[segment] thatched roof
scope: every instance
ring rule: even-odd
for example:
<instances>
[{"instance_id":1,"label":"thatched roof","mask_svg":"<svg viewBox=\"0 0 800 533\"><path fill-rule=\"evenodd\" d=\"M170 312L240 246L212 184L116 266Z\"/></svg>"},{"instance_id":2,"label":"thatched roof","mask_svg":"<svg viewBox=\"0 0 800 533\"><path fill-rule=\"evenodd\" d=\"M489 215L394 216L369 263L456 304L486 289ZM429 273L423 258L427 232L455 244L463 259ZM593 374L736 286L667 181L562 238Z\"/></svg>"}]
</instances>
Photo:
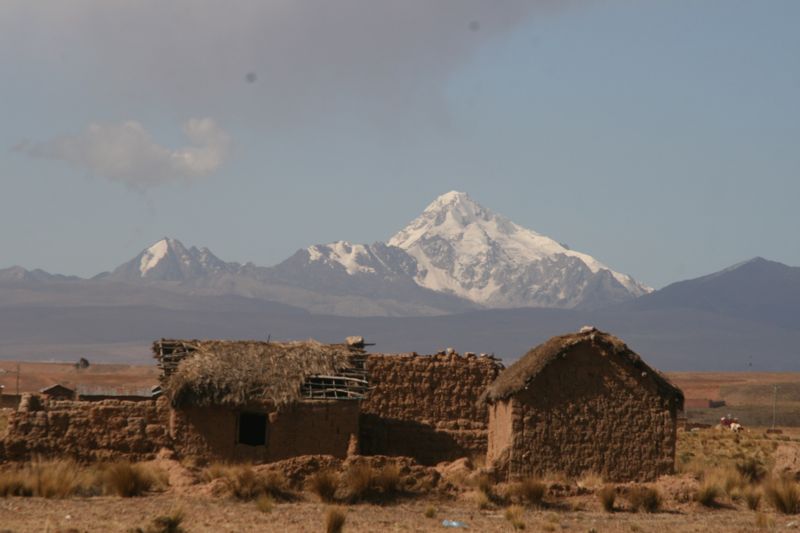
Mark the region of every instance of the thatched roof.
<instances>
[{"instance_id":1,"label":"thatched roof","mask_svg":"<svg viewBox=\"0 0 800 533\"><path fill-rule=\"evenodd\" d=\"M683 393L659 372L650 367L619 338L591 327L584 327L578 332L554 337L534 348L500 374L496 380L488 387L483 396L483 400L494 401L505 399L528 387L532 380L552 362L581 344L586 344L598 347L605 353L618 355L638 372L646 372L655 382L662 396L677 398L680 408L683 402Z\"/></svg>"},{"instance_id":2,"label":"thatched roof","mask_svg":"<svg viewBox=\"0 0 800 533\"><path fill-rule=\"evenodd\" d=\"M359 376L363 363L363 350L343 344L323 344L312 340L289 342L239 341L206 340L202 341L163 340L154 342L154 354L164 372L162 379L163 390L174 406L194 405L199 406L222 405L236 407L271 402L278 406L304 399L302 389L309 377L318 376L347 380L349 376Z\"/></svg>"}]
</instances>

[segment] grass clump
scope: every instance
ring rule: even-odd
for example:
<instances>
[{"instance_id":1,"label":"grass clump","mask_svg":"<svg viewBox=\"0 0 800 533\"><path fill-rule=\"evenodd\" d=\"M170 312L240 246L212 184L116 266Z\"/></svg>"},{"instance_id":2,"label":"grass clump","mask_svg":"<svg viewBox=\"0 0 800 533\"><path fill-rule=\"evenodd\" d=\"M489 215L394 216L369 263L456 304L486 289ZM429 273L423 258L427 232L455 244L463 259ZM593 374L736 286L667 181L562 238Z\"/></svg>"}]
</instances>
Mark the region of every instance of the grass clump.
<instances>
[{"instance_id":1,"label":"grass clump","mask_svg":"<svg viewBox=\"0 0 800 533\"><path fill-rule=\"evenodd\" d=\"M431 505L426 508L424 515L427 518L433 518L436 516L437 510L434 506Z\"/></svg>"},{"instance_id":2,"label":"grass clump","mask_svg":"<svg viewBox=\"0 0 800 533\"><path fill-rule=\"evenodd\" d=\"M513 486L512 491L522 502L529 506L536 507L540 507L543 505L544 497L547 491L546 485L540 480L534 477L530 477L522 480Z\"/></svg>"},{"instance_id":3,"label":"grass clump","mask_svg":"<svg viewBox=\"0 0 800 533\"><path fill-rule=\"evenodd\" d=\"M181 510L177 510L167 515L158 516L152 520L150 525L144 529L140 528L133 529L131 533L183 533L187 532L181 526L185 517L183 512Z\"/></svg>"},{"instance_id":4,"label":"grass clump","mask_svg":"<svg viewBox=\"0 0 800 533\"><path fill-rule=\"evenodd\" d=\"M694 495L693 500L706 507L716 507L719 505L717 498L721 496L722 492L719 486L714 483L708 482L704 482L697 490Z\"/></svg>"},{"instance_id":5,"label":"grass clump","mask_svg":"<svg viewBox=\"0 0 800 533\"><path fill-rule=\"evenodd\" d=\"M275 499L287 500L291 498L286 478L280 472L268 472L261 475L248 466L241 465L228 468L222 478L228 490L233 497L239 500L250 501L265 495Z\"/></svg>"},{"instance_id":6,"label":"grass clump","mask_svg":"<svg viewBox=\"0 0 800 533\"><path fill-rule=\"evenodd\" d=\"M749 457L735 464L735 467L740 476L749 483L758 483L765 477L767 472L765 467L759 460L754 457Z\"/></svg>"},{"instance_id":7,"label":"grass clump","mask_svg":"<svg viewBox=\"0 0 800 533\"><path fill-rule=\"evenodd\" d=\"M271 497L266 494L261 494L255 501L256 508L261 512L266 514L271 512L273 509L273 501Z\"/></svg>"},{"instance_id":8,"label":"grass clump","mask_svg":"<svg viewBox=\"0 0 800 533\"><path fill-rule=\"evenodd\" d=\"M96 472L83 467L71 460L55 460L51 461L34 461L24 465L10 467L0 472L0 497L11 496L55 498L64 498L76 495L90 496L99 493L101 489Z\"/></svg>"},{"instance_id":9,"label":"grass clump","mask_svg":"<svg viewBox=\"0 0 800 533\"><path fill-rule=\"evenodd\" d=\"M134 464L127 461L122 461L108 465L103 469L101 474L104 492L122 497L135 497L140 496L149 491L155 484L157 480L154 472L143 465L139 464Z\"/></svg>"},{"instance_id":10,"label":"grass clump","mask_svg":"<svg viewBox=\"0 0 800 533\"><path fill-rule=\"evenodd\" d=\"M334 470L326 469L317 472L309 478L308 485L309 490L318 496L324 502L333 502L335 499L335 494L339 485L340 477L338 473Z\"/></svg>"},{"instance_id":11,"label":"grass clump","mask_svg":"<svg viewBox=\"0 0 800 533\"><path fill-rule=\"evenodd\" d=\"M326 514L326 533L341 533L343 529L346 519L346 514L344 510L340 508L329 508Z\"/></svg>"},{"instance_id":12,"label":"grass clump","mask_svg":"<svg viewBox=\"0 0 800 533\"><path fill-rule=\"evenodd\" d=\"M402 477L399 467L394 464L387 464L380 468L375 468L367 464L354 464L347 471L343 477L350 501L385 501L393 498L402 492Z\"/></svg>"},{"instance_id":13,"label":"grass clump","mask_svg":"<svg viewBox=\"0 0 800 533\"><path fill-rule=\"evenodd\" d=\"M525 529L525 524L523 520L524 508L518 505L513 505L508 507L505 511L504 515L506 520L510 522L514 530L521 530Z\"/></svg>"},{"instance_id":14,"label":"grass clump","mask_svg":"<svg viewBox=\"0 0 800 533\"><path fill-rule=\"evenodd\" d=\"M598 492L598 498L604 511L611 513L615 511L615 504L617 493L616 488L610 485L602 487Z\"/></svg>"},{"instance_id":15,"label":"grass clump","mask_svg":"<svg viewBox=\"0 0 800 533\"><path fill-rule=\"evenodd\" d=\"M800 510L800 490L797 483L793 480L789 479L774 480L766 484L764 488L764 494L766 498L775 509L777 511L784 514L797 514Z\"/></svg>"},{"instance_id":16,"label":"grass clump","mask_svg":"<svg viewBox=\"0 0 800 533\"><path fill-rule=\"evenodd\" d=\"M630 506L632 511L636 512L643 511L649 513L657 513L661 508L663 501L662 497L658 490L654 488L645 486L631 488L626 497Z\"/></svg>"},{"instance_id":17,"label":"grass clump","mask_svg":"<svg viewBox=\"0 0 800 533\"><path fill-rule=\"evenodd\" d=\"M758 489L748 487L742 491L742 497L748 509L753 510L757 510L760 504L762 497L762 492Z\"/></svg>"}]
</instances>

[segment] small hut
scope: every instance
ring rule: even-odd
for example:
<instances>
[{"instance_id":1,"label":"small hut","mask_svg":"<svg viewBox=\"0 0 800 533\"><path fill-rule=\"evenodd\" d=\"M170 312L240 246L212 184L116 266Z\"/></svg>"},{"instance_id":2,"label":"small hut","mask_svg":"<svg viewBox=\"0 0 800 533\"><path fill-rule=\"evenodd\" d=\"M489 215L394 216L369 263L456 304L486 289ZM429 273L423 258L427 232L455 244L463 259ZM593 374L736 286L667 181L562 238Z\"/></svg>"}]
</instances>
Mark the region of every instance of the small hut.
<instances>
[{"instance_id":1,"label":"small hut","mask_svg":"<svg viewBox=\"0 0 800 533\"><path fill-rule=\"evenodd\" d=\"M618 338L591 327L584 327L580 332L556 337L533 349L500 374L483 395L489 406L489 436L487 462L494 467L500 478L513 479L550 472L561 472L576 477L589 472L603 476L608 481L646 481L674 471L677 415L683 404L683 394L662 375L650 367Z\"/></svg>"},{"instance_id":2,"label":"small hut","mask_svg":"<svg viewBox=\"0 0 800 533\"><path fill-rule=\"evenodd\" d=\"M54 384L39 390L41 394L51 399L66 400L72 400L75 396L75 390L72 389L61 384Z\"/></svg>"},{"instance_id":3,"label":"small hut","mask_svg":"<svg viewBox=\"0 0 800 533\"><path fill-rule=\"evenodd\" d=\"M322 344L314 341L294 342L161 340L154 343L154 354L162 371L161 388L171 404L170 431L177 452L184 455L220 460L274 461L300 455L327 454L343 457L357 445L359 404L367 389L363 344Z\"/></svg>"}]
</instances>

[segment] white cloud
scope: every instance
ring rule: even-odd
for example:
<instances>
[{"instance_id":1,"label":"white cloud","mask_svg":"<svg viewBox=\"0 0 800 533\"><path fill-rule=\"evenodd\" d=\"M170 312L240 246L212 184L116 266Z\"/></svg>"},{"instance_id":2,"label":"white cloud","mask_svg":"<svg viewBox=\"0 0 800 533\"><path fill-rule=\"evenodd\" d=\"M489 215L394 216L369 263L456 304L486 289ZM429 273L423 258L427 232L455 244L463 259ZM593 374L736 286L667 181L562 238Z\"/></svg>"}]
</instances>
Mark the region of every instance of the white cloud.
<instances>
[{"instance_id":1,"label":"white cloud","mask_svg":"<svg viewBox=\"0 0 800 533\"><path fill-rule=\"evenodd\" d=\"M0 3L0 49L14 50L17 60L83 83L86 72L93 74L85 90L98 99L115 101L125 108L142 105L184 117L201 111L231 121L250 120L275 130L317 123L323 113L341 114L397 126L427 121L446 113L446 86L452 74L474 57L483 46L510 33L535 17L572 5L580 0L231 0L225 3L214 0L145 0L114 2L103 0L5 0Z\"/></svg>"},{"instance_id":2,"label":"white cloud","mask_svg":"<svg viewBox=\"0 0 800 533\"><path fill-rule=\"evenodd\" d=\"M15 149L34 157L63 160L96 176L124 184L134 189L141 190L171 182L190 182L213 173L220 168L227 156L230 145L230 136L210 118L188 120L184 125L184 133L190 142L189 146L173 149L157 144L141 123L132 120L119 123L92 123L82 133L62 136L42 143L21 142Z\"/></svg>"}]
</instances>

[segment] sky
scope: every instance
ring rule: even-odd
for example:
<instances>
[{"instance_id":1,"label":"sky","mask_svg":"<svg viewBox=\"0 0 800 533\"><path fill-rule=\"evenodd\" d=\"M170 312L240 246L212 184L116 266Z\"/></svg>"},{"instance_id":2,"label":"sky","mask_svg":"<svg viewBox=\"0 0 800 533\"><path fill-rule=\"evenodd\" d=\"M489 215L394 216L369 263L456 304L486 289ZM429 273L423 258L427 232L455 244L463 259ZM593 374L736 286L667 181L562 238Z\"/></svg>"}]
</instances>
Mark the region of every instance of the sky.
<instances>
[{"instance_id":1,"label":"sky","mask_svg":"<svg viewBox=\"0 0 800 533\"><path fill-rule=\"evenodd\" d=\"M462 190L483 205L655 287L715 271L756 256L800 266L800 31L800 1L678 0L669 1L497 0L337 0L208 1L4 0L0 6L0 268L15 265L86 277L116 267L165 235L211 250L223 260L273 265L307 245L342 240L367 243L387 240L445 191Z\"/></svg>"}]
</instances>

